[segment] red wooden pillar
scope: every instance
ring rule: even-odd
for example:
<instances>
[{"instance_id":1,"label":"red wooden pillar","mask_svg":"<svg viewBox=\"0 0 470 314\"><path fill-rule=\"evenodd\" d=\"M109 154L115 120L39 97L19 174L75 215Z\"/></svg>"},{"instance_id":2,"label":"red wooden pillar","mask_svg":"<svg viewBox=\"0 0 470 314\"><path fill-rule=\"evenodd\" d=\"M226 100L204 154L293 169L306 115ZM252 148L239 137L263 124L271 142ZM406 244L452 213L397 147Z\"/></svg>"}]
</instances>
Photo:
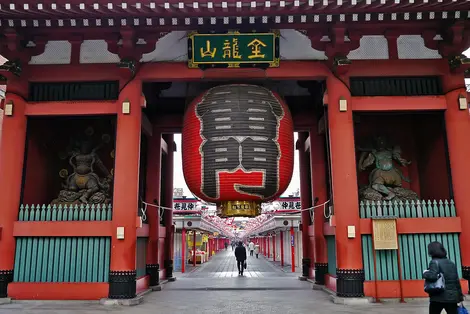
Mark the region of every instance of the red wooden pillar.
<instances>
[{"instance_id":1,"label":"red wooden pillar","mask_svg":"<svg viewBox=\"0 0 470 314\"><path fill-rule=\"evenodd\" d=\"M141 104L141 81L133 80L122 90L118 102L130 101L130 114L124 114L118 109L117 120L114 181L113 215L112 220L113 231L109 280L109 298L134 298L136 293L136 227L137 209L139 198L139 177L142 111ZM123 238L117 239L117 230L124 230Z\"/></svg>"},{"instance_id":2,"label":"red wooden pillar","mask_svg":"<svg viewBox=\"0 0 470 314\"><path fill-rule=\"evenodd\" d=\"M274 234L273 237L273 261L276 261L276 234Z\"/></svg>"},{"instance_id":3,"label":"red wooden pillar","mask_svg":"<svg viewBox=\"0 0 470 314\"><path fill-rule=\"evenodd\" d=\"M270 256L270 244L271 240L270 242L271 237L269 234L267 237L267 256L269 260Z\"/></svg>"},{"instance_id":4,"label":"red wooden pillar","mask_svg":"<svg viewBox=\"0 0 470 314\"><path fill-rule=\"evenodd\" d=\"M283 231L280 231L280 256L281 267L285 266L284 265L284 235Z\"/></svg>"},{"instance_id":5,"label":"red wooden pillar","mask_svg":"<svg viewBox=\"0 0 470 314\"><path fill-rule=\"evenodd\" d=\"M468 160L470 153L470 147L468 139L470 134L470 119L468 109L462 110L459 109L459 97L465 97L467 93L463 85L463 75L449 75L443 79L445 91L451 91L446 94L447 106L445 113L445 117L448 147L452 178L453 197L458 215L462 222L462 226L470 226L470 197L468 191L468 175L470 172L470 164ZM460 243L462 264L463 278L470 280L470 228L462 228L460 236Z\"/></svg>"},{"instance_id":6,"label":"red wooden pillar","mask_svg":"<svg viewBox=\"0 0 470 314\"><path fill-rule=\"evenodd\" d=\"M27 120L24 113L26 104L25 100L18 96L7 92L5 104L13 103L13 116L4 116L3 121L3 128L1 136L0 163L0 197L1 201L0 220L0 298L7 297L7 291L8 285L13 279L13 275L15 248L15 239L13 236L13 227L14 223L17 219L20 205L26 137ZM28 94L25 89L23 94ZM11 90L9 85L8 89Z\"/></svg>"},{"instance_id":7,"label":"red wooden pillar","mask_svg":"<svg viewBox=\"0 0 470 314\"><path fill-rule=\"evenodd\" d=\"M311 204L311 192L309 184L310 176L308 169L309 167L309 159L305 150L306 146L305 143L308 138L308 132L299 132L298 137L297 149L299 153L299 162L300 184L300 192L301 208L304 209L309 208ZM307 278L309 277L311 264L311 253L312 249L310 244L309 227L311 223L310 212L308 209L301 212L302 252L302 277Z\"/></svg>"},{"instance_id":8,"label":"red wooden pillar","mask_svg":"<svg viewBox=\"0 0 470 314\"><path fill-rule=\"evenodd\" d=\"M185 268L186 260L185 262L186 244L186 230L183 226L182 231L182 246L181 251L182 259L181 257L182 263L182 273L185 273Z\"/></svg>"},{"instance_id":9,"label":"red wooden pillar","mask_svg":"<svg viewBox=\"0 0 470 314\"><path fill-rule=\"evenodd\" d=\"M197 231L193 230L193 257L192 255L193 263L194 268L196 265L196 232Z\"/></svg>"},{"instance_id":10,"label":"red wooden pillar","mask_svg":"<svg viewBox=\"0 0 470 314\"><path fill-rule=\"evenodd\" d=\"M343 297L364 297L364 274L362 258L362 250L360 232L359 228L360 224L356 164L356 159L354 139L354 130L351 106L351 95L345 84L332 75L327 78L328 106L328 121L332 182L334 213L336 223L337 295ZM341 112L339 107L340 99L347 102L347 111ZM348 227L355 227L355 234L352 238L348 237Z\"/></svg>"},{"instance_id":11,"label":"red wooden pillar","mask_svg":"<svg viewBox=\"0 0 470 314\"><path fill-rule=\"evenodd\" d=\"M327 195L328 188L325 180L327 171L327 166L325 158L325 148L324 135L319 135L317 125L314 125L311 130L310 135L310 153L312 189L312 204L315 204L315 198L319 199L316 205L325 203L327 201L328 193ZM314 209L314 251L314 255L315 279L316 284L325 285L325 276L328 272L328 264L326 240L323 233L323 226L325 221L324 206L321 206ZM326 204L325 206L330 206L330 204Z\"/></svg>"},{"instance_id":12,"label":"red wooden pillar","mask_svg":"<svg viewBox=\"0 0 470 314\"><path fill-rule=\"evenodd\" d=\"M160 205L160 196L161 190L160 186L161 168L161 133L159 129L153 126L152 135L149 139L147 158L146 192L146 202L151 204ZM151 206L147 206L147 213L149 229L149 236L147 250L147 254L146 271L149 276L149 286L155 286L159 285L159 271L160 267L159 262L159 235L160 223L159 208Z\"/></svg>"},{"instance_id":13,"label":"red wooden pillar","mask_svg":"<svg viewBox=\"0 0 470 314\"><path fill-rule=\"evenodd\" d=\"M292 226L290 227L291 245L291 264L292 272L295 272L295 236L294 227Z\"/></svg>"},{"instance_id":14,"label":"red wooden pillar","mask_svg":"<svg viewBox=\"0 0 470 314\"><path fill-rule=\"evenodd\" d=\"M264 243L264 255L266 258L267 254L267 236L265 236L263 237Z\"/></svg>"},{"instance_id":15,"label":"red wooden pillar","mask_svg":"<svg viewBox=\"0 0 470 314\"><path fill-rule=\"evenodd\" d=\"M174 157L175 146L174 141L174 134L164 134L163 137L167 144L166 169L162 170L166 172L165 175L164 189L165 197L165 204L161 204L165 207L169 208L173 208L173 179ZM174 237L173 214L171 210L165 210L164 219L165 228L166 232L165 243L165 264L166 278L173 281L173 263Z\"/></svg>"}]
</instances>

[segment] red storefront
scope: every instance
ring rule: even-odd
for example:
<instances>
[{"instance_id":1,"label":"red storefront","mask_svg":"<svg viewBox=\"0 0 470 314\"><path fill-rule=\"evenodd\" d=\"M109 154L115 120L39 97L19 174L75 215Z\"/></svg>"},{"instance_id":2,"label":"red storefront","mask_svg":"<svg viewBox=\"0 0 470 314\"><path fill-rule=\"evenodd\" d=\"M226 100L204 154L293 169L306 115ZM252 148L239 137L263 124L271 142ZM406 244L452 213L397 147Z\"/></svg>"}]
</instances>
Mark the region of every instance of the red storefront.
<instances>
[{"instance_id":1,"label":"red storefront","mask_svg":"<svg viewBox=\"0 0 470 314\"><path fill-rule=\"evenodd\" d=\"M425 245L434 240L444 242L464 279L470 279L470 230L462 227L470 223L470 201L467 189L470 123L464 79L468 61L460 54L470 46L468 2L447 0L441 2L328 0L322 1L194 1L88 2L42 3L14 0L1 3L1 54L9 60L0 73L7 81L0 155L0 296L18 299L73 299L132 298L142 286L156 286L161 279L172 279L173 234L172 209L174 134L183 130L183 115L189 103L204 91L223 84L249 84L261 86L282 96L291 111L294 130L301 133L296 148L300 151L302 208L325 204L302 214L303 259L309 276L345 297L377 296L391 298L423 296L420 274L427 261ZM399 250L374 250L372 220L388 218L396 221ZM215 58L215 49L231 51L229 61L201 61L201 57ZM243 36L252 39L236 54L235 42L243 42ZM143 202L162 206L159 211ZM219 34L218 43L207 37ZM257 64L244 53L261 60ZM201 40L196 46L195 31Z\"/></svg>"}]
</instances>

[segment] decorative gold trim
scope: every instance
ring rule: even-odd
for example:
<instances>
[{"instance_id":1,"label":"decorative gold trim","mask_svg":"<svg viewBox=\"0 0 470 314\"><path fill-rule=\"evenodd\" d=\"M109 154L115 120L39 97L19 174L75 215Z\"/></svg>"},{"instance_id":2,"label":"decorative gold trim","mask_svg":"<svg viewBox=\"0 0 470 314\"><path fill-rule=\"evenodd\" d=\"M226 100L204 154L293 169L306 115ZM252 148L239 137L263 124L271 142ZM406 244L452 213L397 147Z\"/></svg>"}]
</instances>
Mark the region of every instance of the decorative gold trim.
<instances>
[{"instance_id":1,"label":"decorative gold trim","mask_svg":"<svg viewBox=\"0 0 470 314\"><path fill-rule=\"evenodd\" d=\"M280 58L275 58L273 62L269 63L269 67L279 67L280 65Z\"/></svg>"},{"instance_id":2,"label":"decorative gold trim","mask_svg":"<svg viewBox=\"0 0 470 314\"><path fill-rule=\"evenodd\" d=\"M190 31L192 32L188 32L187 37L190 38L195 37L193 36L199 33L196 31Z\"/></svg>"},{"instance_id":3,"label":"decorative gold trim","mask_svg":"<svg viewBox=\"0 0 470 314\"><path fill-rule=\"evenodd\" d=\"M188 67L190 68L194 68L192 69L197 68L198 68L198 64L197 63L193 63L193 60L188 59Z\"/></svg>"},{"instance_id":4,"label":"decorative gold trim","mask_svg":"<svg viewBox=\"0 0 470 314\"><path fill-rule=\"evenodd\" d=\"M220 217L224 218L229 217L255 217L261 215L261 203L256 201L225 201L218 204L217 213Z\"/></svg>"},{"instance_id":5,"label":"decorative gold trim","mask_svg":"<svg viewBox=\"0 0 470 314\"><path fill-rule=\"evenodd\" d=\"M274 30L270 30L269 34L270 33L271 33L275 35L275 37L279 38L280 36L280 30L276 29Z\"/></svg>"}]
</instances>

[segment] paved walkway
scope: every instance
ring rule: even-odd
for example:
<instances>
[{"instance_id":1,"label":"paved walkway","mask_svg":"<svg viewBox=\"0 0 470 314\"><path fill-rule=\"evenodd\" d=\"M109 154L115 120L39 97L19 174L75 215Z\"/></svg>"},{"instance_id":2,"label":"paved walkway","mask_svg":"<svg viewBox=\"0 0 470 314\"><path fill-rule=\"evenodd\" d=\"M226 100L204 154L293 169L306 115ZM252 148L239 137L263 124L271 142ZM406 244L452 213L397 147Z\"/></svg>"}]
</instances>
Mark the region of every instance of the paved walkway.
<instances>
[{"instance_id":1,"label":"paved walkway","mask_svg":"<svg viewBox=\"0 0 470 314\"><path fill-rule=\"evenodd\" d=\"M333 304L327 294L321 291L313 290L310 283L298 281L297 274L283 271L273 263L261 258L249 257L247 270L244 277L238 276L233 251L220 252L208 262L190 273L180 274L176 282L165 284L161 292L154 292L145 296L144 304L134 307L105 307L93 302L18 302L6 305L0 305L0 314L98 314L102 313L143 314L184 314L193 312L208 314L252 314L323 314L327 313L360 314L364 313L373 314L423 314L428 313L427 305L423 303L397 304L375 304L364 306L345 306Z\"/></svg>"}]
</instances>

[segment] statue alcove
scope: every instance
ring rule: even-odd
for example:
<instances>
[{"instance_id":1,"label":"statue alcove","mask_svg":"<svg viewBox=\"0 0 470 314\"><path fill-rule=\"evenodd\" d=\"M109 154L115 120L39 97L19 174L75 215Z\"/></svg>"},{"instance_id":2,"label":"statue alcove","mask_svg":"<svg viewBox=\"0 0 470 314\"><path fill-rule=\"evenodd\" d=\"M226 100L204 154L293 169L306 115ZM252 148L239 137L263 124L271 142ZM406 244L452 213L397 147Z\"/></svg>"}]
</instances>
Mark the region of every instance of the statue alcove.
<instances>
[{"instance_id":1,"label":"statue alcove","mask_svg":"<svg viewBox=\"0 0 470 314\"><path fill-rule=\"evenodd\" d=\"M22 200L22 204L54 204L58 205L87 204L107 204L111 202L112 195L112 175L114 166L115 118L109 117L94 117L72 118L57 117L51 118L28 119L28 136L26 153L24 182ZM94 151L93 158L84 158L83 149L89 154ZM86 167L93 162L93 173ZM80 178L74 175L74 171L80 172Z\"/></svg>"},{"instance_id":2,"label":"statue alcove","mask_svg":"<svg viewBox=\"0 0 470 314\"><path fill-rule=\"evenodd\" d=\"M406 114L402 113L394 114L355 114L355 133L356 155L359 195L360 200L380 201L393 200L391 201L426 199L449 199L451 191L449 185L449 175L443 117L441 113ZM386 153L380 153L377 147L377 140L380 136L386 141L385 145L389 153L389 157L395 157L390 170L380 173L378 162ZM366 169L360 168L368 164ZM390 166L387 160L385 163Z\"/></svg>"}]
</instances>

